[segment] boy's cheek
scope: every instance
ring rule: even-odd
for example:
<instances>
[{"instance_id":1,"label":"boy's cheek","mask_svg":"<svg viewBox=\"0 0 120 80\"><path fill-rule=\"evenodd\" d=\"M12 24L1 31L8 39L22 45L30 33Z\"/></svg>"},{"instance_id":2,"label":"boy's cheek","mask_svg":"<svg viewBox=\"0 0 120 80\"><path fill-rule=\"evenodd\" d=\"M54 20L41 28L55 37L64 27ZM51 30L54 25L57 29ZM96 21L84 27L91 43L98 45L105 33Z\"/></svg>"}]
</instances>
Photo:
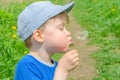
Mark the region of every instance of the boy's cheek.
<instances>
[{"instance_id":1,"label":"boy's cheek","mask_svg":"<svg viewBox=\"0 0 120 80\"><path fill-rule=\"evenodd\" d=\"M65 46L67 45L67 42L66 38L64 38L56 37L56 38L54 37L49 39L48 38L47 43L55 46L62 46L60 47Z\"/></svg>"},{"instance_id":2,"label":"boy's cheek","mask_svg":"<svg viewBox=\"0 0 120 80\"><path fill-rule=\"evenodd\" d=\"M56 30L57 31L49 32L48 31L47 36L45 36L45 41L46 45L52 48L54 48L58 49L58 50L63 52L67 50L65 49L67 49L69 44L71 44L70 40L69 42L70 38L68 41L68 39L65 34L60 32Z\"/></svg>"},{"instance_id":3,"label":"boy's cheek","mask_svg":"<svg viewBox=\"0 0 120 80\"><path fill-rule=\"evenodd\" d=\"M67 46L67 38L66 37L56 36L50 36L46 38L45 43L50 46L52 47L63 48Z\"/></svg>"}]
</instances>

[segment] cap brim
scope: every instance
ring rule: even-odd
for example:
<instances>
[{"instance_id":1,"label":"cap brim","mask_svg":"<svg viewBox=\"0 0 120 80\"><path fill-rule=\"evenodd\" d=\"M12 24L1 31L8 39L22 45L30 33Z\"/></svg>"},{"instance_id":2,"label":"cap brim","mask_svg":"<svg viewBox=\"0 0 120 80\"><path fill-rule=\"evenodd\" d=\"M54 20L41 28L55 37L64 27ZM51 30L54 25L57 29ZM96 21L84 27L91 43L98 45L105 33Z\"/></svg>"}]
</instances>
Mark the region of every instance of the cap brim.
<instances>
[{"instance_id":1,"label":"cap brim","mask_svg":"<svg viewBox=\"0 0 120 80\"><path fill-rule=\"evenodd\" d=\"M64 11L68 12L66 13L70 12L73 7L75 2L73 2L75 1L71 2L64 6L63 7L65 10Z\"/></svg>"},{"instance_id":2,"label":"cap brim","mask_svg":"<svg viewBox=\"0 0 120 80\"><path fill-rule=\"evenodd\" d=\"M73 2L75 1L71 2L63 6L58 7L57 10L50 15L49 18L51 18L63 12L68 12L66 13L70 12L73 7L75 2Z\"/></svg>"}]
</instances>

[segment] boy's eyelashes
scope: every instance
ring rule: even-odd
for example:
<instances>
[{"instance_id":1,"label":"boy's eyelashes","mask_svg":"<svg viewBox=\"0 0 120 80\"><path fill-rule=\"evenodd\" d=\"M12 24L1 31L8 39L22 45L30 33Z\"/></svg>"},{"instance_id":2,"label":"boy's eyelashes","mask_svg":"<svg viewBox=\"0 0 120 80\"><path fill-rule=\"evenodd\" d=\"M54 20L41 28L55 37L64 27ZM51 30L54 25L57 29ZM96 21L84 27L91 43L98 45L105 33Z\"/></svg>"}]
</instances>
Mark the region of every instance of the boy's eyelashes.
<instances>
[{"instance_id":1,"label":"boy's eyelashes","mask_svg":"<svg viewBox=\"0 0 120 80\"><path fill-rule=\"evenodd\" d=\"M63 28L57 28L62 31L63 30L65 29Z\"/></svg>"},{"instance_id":2,"label":"boy's eyelashes","mask_svg":"<svg viewBox=\"0 0 120 80\"><path fill-rule=\"evenodd\" d=\"M58 27L58 29L63 30L65 29L65 26L62 26Z\"/></svg>"},{"instance_id":3,"label":"boy's eyelashes","mask_svg":"<svg viewBox=\"0 0 120 80\"><path fill-rule=\"evenodd\" d=\"M64 31L65 27L58 27L58 29L62 31L63 29Z\"/></svg>"}]
</instances>

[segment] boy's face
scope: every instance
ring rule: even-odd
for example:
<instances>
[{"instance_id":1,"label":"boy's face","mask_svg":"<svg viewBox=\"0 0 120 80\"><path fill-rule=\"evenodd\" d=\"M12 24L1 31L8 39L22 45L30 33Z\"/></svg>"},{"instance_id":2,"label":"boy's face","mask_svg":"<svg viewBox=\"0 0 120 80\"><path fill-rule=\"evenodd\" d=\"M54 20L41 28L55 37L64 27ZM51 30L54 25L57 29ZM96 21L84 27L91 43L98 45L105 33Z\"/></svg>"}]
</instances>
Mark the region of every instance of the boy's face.
<instances>
[{"instance_id":1,"label":"boy's face","mask_svg":"<svg viewBox=\"0 0 120 80\"><path fill-rule=\"evenodd\" d=\"M43 33L44 37L44 44L47 48L48 49L52 50L54 52L64 52L68 50L70 44L72 44L72 42L71 33L68 31L67 30L65 27L65 23L66 25L65 21L64 21L59 18L54 18L56 19L51 19L51 20L47 25Z\"/></svg>"}]
</instances>

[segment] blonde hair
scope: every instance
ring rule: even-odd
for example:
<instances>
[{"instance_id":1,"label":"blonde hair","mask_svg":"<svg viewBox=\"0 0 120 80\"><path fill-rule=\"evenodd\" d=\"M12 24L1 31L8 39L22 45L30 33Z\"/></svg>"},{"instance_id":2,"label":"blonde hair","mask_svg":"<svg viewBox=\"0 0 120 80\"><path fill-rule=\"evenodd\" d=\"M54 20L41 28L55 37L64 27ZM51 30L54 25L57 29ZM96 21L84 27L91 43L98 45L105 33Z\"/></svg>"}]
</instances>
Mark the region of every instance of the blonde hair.
<instances>
[{"instance_id":1,"label":"blonde hair","mask_svg":"<svg viewBox=\"0 0 120 80\"><path fill-rule=\"evenodd\" d=\"M68 23L69 22L69 18L67 13L65 12L63 12L51 18L39 28L37 29L40 30L42 32L43 32L46 26L49 22L52 18L53 19L59 18L65 22ZM26 40L25 41L25 46L30 49L32 45L31 38L32 40L32 35Z\"/></svg>"}]
</instances>

